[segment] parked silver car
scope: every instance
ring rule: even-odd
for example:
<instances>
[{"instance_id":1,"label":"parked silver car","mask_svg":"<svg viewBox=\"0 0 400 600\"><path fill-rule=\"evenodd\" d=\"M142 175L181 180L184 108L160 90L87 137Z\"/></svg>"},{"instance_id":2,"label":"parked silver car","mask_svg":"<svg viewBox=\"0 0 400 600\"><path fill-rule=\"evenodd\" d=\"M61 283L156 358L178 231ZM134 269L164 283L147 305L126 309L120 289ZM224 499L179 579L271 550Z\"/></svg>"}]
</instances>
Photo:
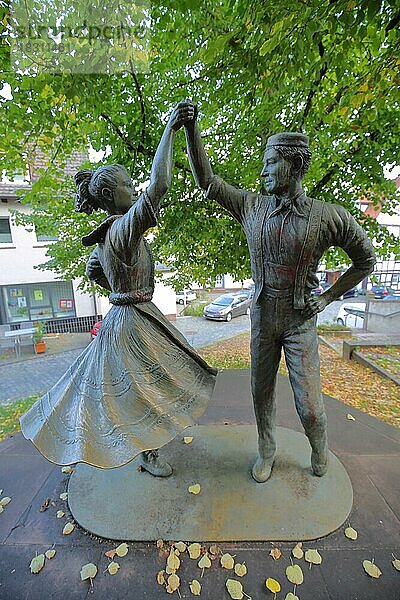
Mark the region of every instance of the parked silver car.
<instances>
[{"instance_id":1,"label":"parked silver car","mask_svg":"<svg viewBox=\"0 0 400 600\"><path fill-rule=\"evenodd\" d=\"M204 308L204 317L208 319L217 320L221 320L229 322L234 317L246 314L250 314L250 308L252 301L252 295L248 292L246 293L228 294L224 294L215 299L215 300Z\"/></svg>"}]
</instances>

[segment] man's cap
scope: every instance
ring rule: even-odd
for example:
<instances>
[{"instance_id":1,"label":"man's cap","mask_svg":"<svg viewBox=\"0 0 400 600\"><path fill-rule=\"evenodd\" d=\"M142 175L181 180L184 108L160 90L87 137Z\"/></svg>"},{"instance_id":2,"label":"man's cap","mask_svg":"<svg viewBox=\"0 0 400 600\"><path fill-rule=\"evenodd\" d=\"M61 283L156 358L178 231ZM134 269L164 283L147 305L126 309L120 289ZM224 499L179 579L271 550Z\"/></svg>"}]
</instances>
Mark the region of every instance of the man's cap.
<instances>
[{"instance_id":1,"label":"man's cap","mask_svg":"<svg viewBox=\"0 0 400 600\"><path fill-rule=\"evenodd\" d=\"M309 140L308 136L300 133L290 132L284 132L270 136L267 141L266 147L280 147L284 146L299 147L309 147Z\"/></svg>"}]
</instances>

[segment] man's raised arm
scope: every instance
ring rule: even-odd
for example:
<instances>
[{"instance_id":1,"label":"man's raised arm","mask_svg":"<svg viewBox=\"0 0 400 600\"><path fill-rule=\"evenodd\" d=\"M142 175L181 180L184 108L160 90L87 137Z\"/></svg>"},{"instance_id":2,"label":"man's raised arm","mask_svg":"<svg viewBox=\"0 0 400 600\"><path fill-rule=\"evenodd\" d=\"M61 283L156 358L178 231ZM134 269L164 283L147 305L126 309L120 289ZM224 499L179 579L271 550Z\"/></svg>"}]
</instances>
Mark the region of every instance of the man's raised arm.
<instances>
[{"instance_id":1,"label":"man's raised arm","mask_svg":"<svg viewBox=\"0 0 400 600\"><path fill-rule=\"evenodd\" d=\"M189 161L196 184L205 191L207 191L213 177L213 173L206 153L204 148L199 129L197 124L197 120L195 118L191 121L185 123L185 132L187 144Z\"/></svg>"},{"instance_id":2,"label":"man's raised arm","mask_svg":"<svg viewBox=\"0 0 400 600\"><path fill-rule=\"evenodd\" d=\"M197 185L205 192L207 197L216 201L223 207L229 211L242 225L243 223L246 206L245 199L248 193L244 190L238 189L228 184L218 176L214 175L204 148L197 122L197 110L194 104L195 110L195 118L191 121L185 122L185 131L187 143L189 162Z\"/></svg>"}]
</instances>

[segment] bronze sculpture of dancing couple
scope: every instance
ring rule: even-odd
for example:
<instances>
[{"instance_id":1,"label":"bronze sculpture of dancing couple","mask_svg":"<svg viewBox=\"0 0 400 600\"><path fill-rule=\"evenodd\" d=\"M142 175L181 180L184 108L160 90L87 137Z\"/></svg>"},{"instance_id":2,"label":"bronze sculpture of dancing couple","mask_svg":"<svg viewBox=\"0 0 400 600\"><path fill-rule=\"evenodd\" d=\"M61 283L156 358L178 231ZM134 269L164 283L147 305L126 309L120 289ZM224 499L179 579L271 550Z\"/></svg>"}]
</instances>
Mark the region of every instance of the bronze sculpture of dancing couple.
<instances>
[{"instance_id":1,"label":"bronze sculpture of dancing couple","mask_svg":"<svg viewBox=\"0 0 400 600\"><path fill-rule=\"evenodd\" d=\"M185 128L189 159L196 183L212 199L228 210L243 227L248 241L255 291L251 311L251 386L258 433L258 457L252 468L253 480L263 484L270 476L275 456L275 384L282 348L285 356L297 411L311 446L311 466L315 476L324 476L328 463L326 417L322 400L316 327L317 313L358 283L372 271L375 261L372 245L363 230L343 207L308 198L302 189L302 180L310 164L311 155L307 135L288 132L276 134L268 138L261 171L267 193L261 194L235 188L214 175L205 152L197 124L197 106L187 99L177 105L170 117L154 157L148 189L137 199L128 172L120 165L105 165L94 171L79 171L75 177L77 188L76 210L89 214L94 210L104 210L109 214L99 227L83 238L84 246L95 246L87 263L87 277L110 291L111 310L105 316L97 339L87 347L56 385L33 405L21 419L22 431L48 460L63 465L84 462L102 468L119 467L139 455L141 467L156 476L170 476L172 468L157 451L186 428L196 423L207 407L215 385L216 371L201 358L151 301L154 289L154 262L144 233L155 225L161 200L168 191L171 181L174 136L181 127ZM313 297L310 292L319 283L315 273L323 253L330 246L343 247L353 264L322 296Z\"/></svg>"}]
</instances>

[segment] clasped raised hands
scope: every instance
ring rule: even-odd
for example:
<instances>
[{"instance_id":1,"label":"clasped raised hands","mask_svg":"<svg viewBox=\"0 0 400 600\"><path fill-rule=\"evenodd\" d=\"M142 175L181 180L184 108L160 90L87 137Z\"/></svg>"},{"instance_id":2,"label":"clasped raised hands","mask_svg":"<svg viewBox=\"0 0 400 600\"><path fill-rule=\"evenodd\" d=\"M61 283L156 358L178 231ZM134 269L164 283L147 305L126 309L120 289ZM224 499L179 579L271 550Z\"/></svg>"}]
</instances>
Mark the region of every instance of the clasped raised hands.
<instances>
[{"instance_id":1,"label":"clasped raised hands","mask_svg":"<svg viewBox=\"0 0 400 600\"><path fill-rule=\"evenodd\" d=\"M177 104L170 117L168 125L175 131L178 131L182 126L194 121L197 116L197 108L195 104L190 100L185 99Z\"/></svg>"}]
</instances>

